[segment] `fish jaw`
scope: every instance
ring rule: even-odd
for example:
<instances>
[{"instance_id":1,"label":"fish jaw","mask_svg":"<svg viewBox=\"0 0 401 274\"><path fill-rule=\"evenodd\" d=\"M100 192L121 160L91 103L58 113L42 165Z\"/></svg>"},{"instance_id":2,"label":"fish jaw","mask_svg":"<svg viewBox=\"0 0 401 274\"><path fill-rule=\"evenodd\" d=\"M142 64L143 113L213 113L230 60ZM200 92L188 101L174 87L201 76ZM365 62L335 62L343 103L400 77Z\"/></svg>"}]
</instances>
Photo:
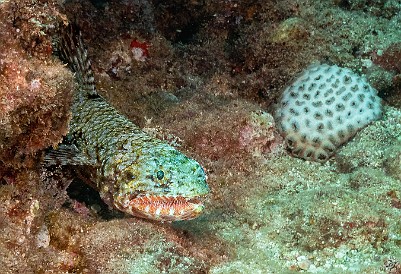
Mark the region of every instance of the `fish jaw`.
<instances>
[{"instance_id":1,"label":"fish jaw","mask_svg":"<svg viewBox=\"0 0 401 274\"><path fill-rule=\"evenodd\" d=\"M130 197L119 196L114 198L114 205L120 210L132 215L143 218L160 221L165 221L169 222L173 221L188 220L194 219L200 215L204 209L204 205L201 197L196 197L188 198L181 196L143 196L134 198Z\"/></svg>"}]
</instances>

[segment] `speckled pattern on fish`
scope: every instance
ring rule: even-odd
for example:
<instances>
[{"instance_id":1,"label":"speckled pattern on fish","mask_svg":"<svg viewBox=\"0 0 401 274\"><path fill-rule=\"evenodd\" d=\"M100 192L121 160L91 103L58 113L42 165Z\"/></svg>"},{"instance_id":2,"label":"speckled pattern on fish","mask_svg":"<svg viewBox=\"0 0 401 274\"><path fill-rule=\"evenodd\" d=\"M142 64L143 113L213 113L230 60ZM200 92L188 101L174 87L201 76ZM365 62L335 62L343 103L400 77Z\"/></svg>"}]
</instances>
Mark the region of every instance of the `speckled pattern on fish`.
<instances>
[{"instance_id":1,"label":"speckled pattern on fish","mask_svg":"<svg viewBox=\"0 0 401 274\"><path fill-rule=\"evenodd\" d=\"M102 198L107 204L132 215L145 218L163 221L170 221L192 219L200 215L204 208L202 200L205 195L209 193L205 172L198 162L186 156L171 146L158 139L150 137L124 116L120 114L96 92L90 62L80 34L74 27L66 27L62 32L60 44L61 59L65 59L76 74L78 87L72 107L72 118L70 125L69 137L74 143L82 155L94 170L93 181Z\"/></svg>"}]
</instances>

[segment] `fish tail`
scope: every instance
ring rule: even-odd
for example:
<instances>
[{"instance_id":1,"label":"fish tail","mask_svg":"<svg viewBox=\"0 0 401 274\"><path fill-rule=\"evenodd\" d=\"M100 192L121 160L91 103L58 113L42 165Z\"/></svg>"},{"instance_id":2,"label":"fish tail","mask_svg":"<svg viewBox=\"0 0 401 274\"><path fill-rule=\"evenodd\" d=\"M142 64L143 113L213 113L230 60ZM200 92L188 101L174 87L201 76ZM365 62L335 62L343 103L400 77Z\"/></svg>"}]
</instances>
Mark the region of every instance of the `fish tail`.
<instances>
[{"instance_id":1,"label":"fish tail","mask_svg":"<svg viewBox=\"0 0 401 274\"><path fill-rule=\"evenodd\" d=\"M79 92L84 95L88 96L99 96L96 90L94 80L94 75L91 66L91 62L88 57L87 50L84 44L78 27L70 23L68 26L62 28L59 45L59 53L61 58L64 62L68 63L69 67L75 72L75 77L79 85Z\"/></svg>"}]
</instances>

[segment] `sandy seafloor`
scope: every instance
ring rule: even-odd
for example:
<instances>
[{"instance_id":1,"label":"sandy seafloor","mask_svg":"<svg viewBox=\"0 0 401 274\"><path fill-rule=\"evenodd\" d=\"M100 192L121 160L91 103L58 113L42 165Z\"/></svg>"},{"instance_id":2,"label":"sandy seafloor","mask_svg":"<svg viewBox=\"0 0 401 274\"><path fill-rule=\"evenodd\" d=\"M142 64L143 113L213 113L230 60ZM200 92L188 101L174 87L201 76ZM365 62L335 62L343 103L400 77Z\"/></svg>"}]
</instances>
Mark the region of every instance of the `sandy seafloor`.
<instances>
[{"instance_id":1,"label":"sandy seafloor","mask_svg":"<svg viewBox=\"0 0 401 274\"><path fill-rule=\"evenodd\" d=\"M144 0L62 1L41 0L2 1L0 7L0 273L363 273L401 273L401 3L397 1L333 0L255 1L148 1ZM194 220L170 223L158 223L127 216L107 208L92 189L85 187L81 181L54 170L52 179L47 179L39 164L45 148L58 144L67 132L74 81L72 75L55 55L53 46L59 26L73 21L80 26L92 60L98 90L111 104L150 134L163 139L200 162L206 170L211 191L204 214ZM283 90L297 74L309 65L318 62L347 67L365 76L383 99L383 116L359 132L326 163L309 162L289 155L272 119L274 106ZM135 40L147 47L148 54L134 55L129 45Z\"/></svg>"}]
</instances>

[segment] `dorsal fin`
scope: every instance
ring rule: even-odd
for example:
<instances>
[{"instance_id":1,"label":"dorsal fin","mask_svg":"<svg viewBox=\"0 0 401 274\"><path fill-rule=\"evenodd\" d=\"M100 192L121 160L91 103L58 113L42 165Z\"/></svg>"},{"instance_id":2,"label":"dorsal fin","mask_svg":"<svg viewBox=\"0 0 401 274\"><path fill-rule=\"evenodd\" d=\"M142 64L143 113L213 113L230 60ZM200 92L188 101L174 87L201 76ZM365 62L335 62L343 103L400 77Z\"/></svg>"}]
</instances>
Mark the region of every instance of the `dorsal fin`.
<instances>
[{"instance_id":1,"label":"dorsal fin","mask_svg":"<svg viewBox=\"0 0 401 274\"><path fill-rule=\"evenodd\" d=\"M79 86L79 92L83 95L89 97L99 97L95 87L93 71L92 71L90 59L88 57L87 50L84 44L78 27L74 24L70 24L61 30L61 35L60 39L59 48L60 56L63 61L68 63L69 67L75 72L75 76L78 82Z\"/></svg>"}]
</instances>

